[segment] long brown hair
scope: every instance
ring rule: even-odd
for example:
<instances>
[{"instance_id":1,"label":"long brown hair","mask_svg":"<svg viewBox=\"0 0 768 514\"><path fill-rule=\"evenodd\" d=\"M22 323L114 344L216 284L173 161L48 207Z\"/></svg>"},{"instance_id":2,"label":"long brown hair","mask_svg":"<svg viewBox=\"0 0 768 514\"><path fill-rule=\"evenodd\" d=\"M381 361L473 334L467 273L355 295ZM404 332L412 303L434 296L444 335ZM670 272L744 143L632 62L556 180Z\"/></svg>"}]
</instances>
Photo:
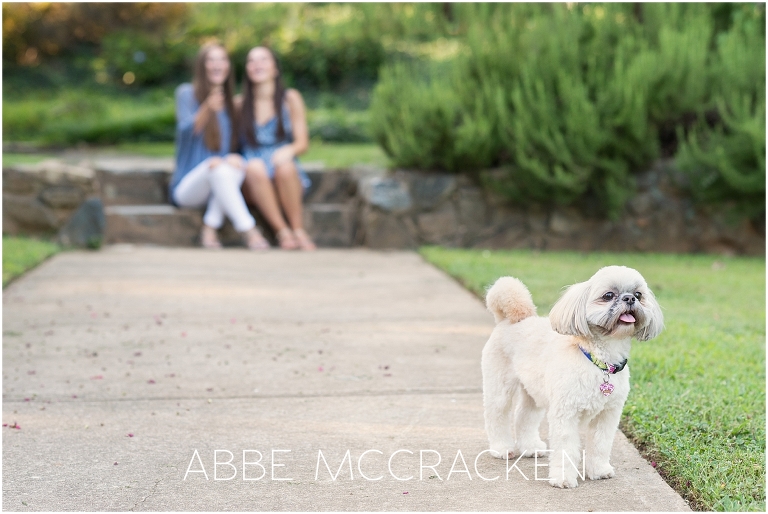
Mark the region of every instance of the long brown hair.
<instances>
[{"instance_id":1,"label":"long brown hair","mask_svg":"<svg viewBox=\"0 0 768 514\"><path fill-rule=\"evenodd\" d=\"M251 146L258 147L259 143L256 137L255 128L256 115L255 114L255 99L253 91L254 85L246 72L243 81L242 99L243 97L240 120L242 120L241 129L244 133L246 142ZM283 81L279 62L271 49L264 47L271 55L277 71L277 75L275 78L275 85L273 101L277 119L277 136L280 141L286 136L285 131L282 110L285 94L285 89Z\"/></svg>"},{"instance_id":2,"label":"long brown hair","mask_svg":"<svg viewBox=\"0 0 768 514\"><path fill-rule=\"evenodd\" d=\"M226 49L219 43L209 43L202 46L196 58L192 83L195 97L199 104L203 103L210 93L212 88L207 78L205 63L209 52L215 48ZM230 151L236 151L238 143L234 105L233 101L234 89L234 70L230 63L229 75L223 85L225 100L225 108L229 116L232 125L230 147ZM203 140L206 147L213 151L221 151L221 130L216 116L212 116L203 129Z\"/></svg>"}]
</instances>

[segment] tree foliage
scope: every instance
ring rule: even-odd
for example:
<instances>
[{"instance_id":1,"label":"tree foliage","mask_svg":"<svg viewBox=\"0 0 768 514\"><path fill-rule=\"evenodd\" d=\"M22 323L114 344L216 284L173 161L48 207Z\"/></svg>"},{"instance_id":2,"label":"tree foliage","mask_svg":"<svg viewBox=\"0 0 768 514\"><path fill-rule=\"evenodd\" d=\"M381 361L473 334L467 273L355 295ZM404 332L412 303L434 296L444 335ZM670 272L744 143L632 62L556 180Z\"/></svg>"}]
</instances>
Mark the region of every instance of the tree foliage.
<instances>
[{"instance_id":1,"label":"tree foliage","mask_svg":"<svg viewBox=\"0 0 768 514\"><path fill-rule=\"evenodd\" d=\"M419 54L423 45L459 30L460 23L449 21L450 4L404 4L198 3L59 3L5 3L3 7L3 66L15 75L32 75L27 83L51 82L44 74L28 72L62 60L68 70L82 69L74 81L79 83L88 77L99 84L121 84L126 73L132 74L133 87L177 82L188 78L191 63L200 45L213 39L221 41L230 52L239 78L243 75L246 52L255 46L268 45L279 56L287 80L296 86L327 90L376 80L379 68L390 54Z\"/></svg>"}]
</instances>

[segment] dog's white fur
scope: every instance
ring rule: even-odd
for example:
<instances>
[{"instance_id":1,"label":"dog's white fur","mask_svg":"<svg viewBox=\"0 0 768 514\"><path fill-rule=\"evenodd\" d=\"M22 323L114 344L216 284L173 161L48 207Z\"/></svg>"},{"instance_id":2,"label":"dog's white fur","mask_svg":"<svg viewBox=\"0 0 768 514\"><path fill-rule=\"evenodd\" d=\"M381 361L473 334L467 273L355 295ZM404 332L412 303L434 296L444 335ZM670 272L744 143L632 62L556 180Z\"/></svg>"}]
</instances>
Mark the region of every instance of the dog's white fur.
<instances>
[{"instance_id":1,"label":"dog's white fur","mask_svg":"<svg viewBox=\"0 0 768 514\"><path fill-rule=\"evenodd\" d=\"M518 455L531 456L548 448L539 435L540 424L546 413L549 427L549 484L559 487L577 487L577 474L582 470L580 430L586 429L584 468L588 479L603 479L615 476L609 457L623 406L629 393L629 366L608 378L615 388L610 396L604 396L599 388L605 374L581 353L580 346L605 363L618 363L629 357L631 338L650 340L663 330L663 316L656 299L638 271L622 266L611 266L600 269L589 281L570 286L553 307L548 318L536 317L536 308L526 287L515 277L501 277L488 291L485 302L498 323L482 352L483 391L485 422L491 454L499 459ZM628 311L635 319L634 323L620 322L619 317ZM607 301L605 294L611 292L615 298Z\"/></svg>"}]
</instances>

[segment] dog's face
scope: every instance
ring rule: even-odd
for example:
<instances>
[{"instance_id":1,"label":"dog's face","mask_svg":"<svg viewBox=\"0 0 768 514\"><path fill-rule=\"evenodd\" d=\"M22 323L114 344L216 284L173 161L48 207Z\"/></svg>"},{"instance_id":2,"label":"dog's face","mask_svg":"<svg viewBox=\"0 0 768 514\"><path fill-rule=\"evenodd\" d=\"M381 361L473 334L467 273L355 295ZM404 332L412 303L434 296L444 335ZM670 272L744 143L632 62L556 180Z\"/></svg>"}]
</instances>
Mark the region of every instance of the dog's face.
<instances>
[{"instance_id":1,"label":"dog's face","mask_svg":"<svg viewBox=\"0 0 768 514\"><path fill-rule=\"evenodd\" d=\"M571 286L562 296L554 306L549 316L552 327L557 333L592 338L616 338L623 339L634 337L639 340L648 340L657 336L663 328L663 315L654 295L639 272L633 269L621 266L610 266L600 269L589 281Z\"/></svg>"}]
</instances>

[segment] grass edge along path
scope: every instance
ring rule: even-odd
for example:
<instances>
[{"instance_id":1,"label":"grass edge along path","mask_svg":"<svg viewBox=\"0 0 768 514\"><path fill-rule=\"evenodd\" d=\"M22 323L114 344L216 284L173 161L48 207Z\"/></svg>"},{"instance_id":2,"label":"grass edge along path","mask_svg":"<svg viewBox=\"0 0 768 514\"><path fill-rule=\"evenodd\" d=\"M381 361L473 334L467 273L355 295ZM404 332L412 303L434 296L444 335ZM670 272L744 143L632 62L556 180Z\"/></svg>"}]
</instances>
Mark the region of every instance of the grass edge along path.
<instances>
[{"instance_id":1,"label":"grass edge along path","mask_svg":"<svg viewBox=\"0 0 768 514\"><path fill-rule=\"evenodd\" d=\"M709 255L627 254L558 252L466 250L424 247L419 250L424 259L447 273L482 299L486 288L500 276L512 275L521 279L530 289L540 315L546 315L565 286L588 279L599 267L616 264L634 267L644 275L663 308L666 328L661 336L651 341L633 344L631 358L632 388L622 416L621 428L669 484L697 510L739 511L765 511L765 260L761 258L731 258Z\"/></svg>"},{"instance_id":2,"label":"grass edge along path","mask_svg":"<svg viewBox=\"0 0 768 514\"><path fill-rule=\"evenodd\" d=\"M60 246L54 243L23 237L9 236L3 235L2 242L3 280L2 284L4 288L14 280L62 250Z\"/></svg>"}]
</instances>

